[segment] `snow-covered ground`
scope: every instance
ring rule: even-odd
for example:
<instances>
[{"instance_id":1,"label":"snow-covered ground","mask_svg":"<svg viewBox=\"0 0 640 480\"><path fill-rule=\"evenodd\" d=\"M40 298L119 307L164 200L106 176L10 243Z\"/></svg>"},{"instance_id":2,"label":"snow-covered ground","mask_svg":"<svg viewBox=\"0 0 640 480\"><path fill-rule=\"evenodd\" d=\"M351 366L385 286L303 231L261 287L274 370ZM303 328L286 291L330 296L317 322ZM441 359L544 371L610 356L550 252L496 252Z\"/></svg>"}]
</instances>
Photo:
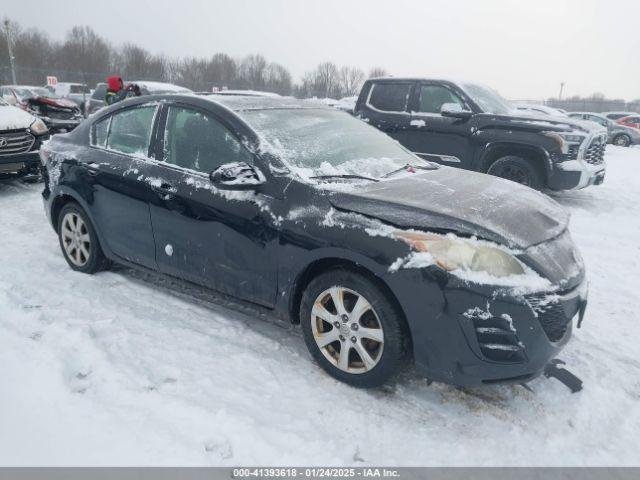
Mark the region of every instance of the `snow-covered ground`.
<instances>
[{"instance_id":1,"label":"snow-covered ground","mask_svg":"<svg viewBox=\"0 0 640 480\"><path fill-rule=\"evenodd\" d=\"M518 465L639 465L640 433L640 149L607 148L608 174L604 185L553 196L572 212L571 231L585 258L591 283L587 318L561 356L585 383L584 391L573 395L556 380L538 379L531 383L533 393L519 386L495 386L469 391L427 382L410 371L395 387L372 391L357 390L336 382L311 363L298 329L284 325L213 294L169 280L123 268L91 276L72 272L64 262L54 233L45 220L40 198L41 185L0 184L0 465L245 465L249 464Z\"/></svg>"}]
</instances>

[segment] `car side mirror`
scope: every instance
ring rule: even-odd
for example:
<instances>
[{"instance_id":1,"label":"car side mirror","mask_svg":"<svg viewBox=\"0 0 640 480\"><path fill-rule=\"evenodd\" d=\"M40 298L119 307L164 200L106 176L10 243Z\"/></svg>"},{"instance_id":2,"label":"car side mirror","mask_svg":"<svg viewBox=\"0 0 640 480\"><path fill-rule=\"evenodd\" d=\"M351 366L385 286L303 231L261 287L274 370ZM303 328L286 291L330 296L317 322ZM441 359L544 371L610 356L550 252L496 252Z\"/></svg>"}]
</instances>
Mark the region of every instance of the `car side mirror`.
<instances>
[{"instance_id":1,"label":"car side mirror","mask_svg":"<svg viewBox=\"0 0 640 480\"><path fill-rule=\"evenodd\" d=\"M265 183L266 179L262 172L256 167L243 162L234 162L221 165L210 173L209 177L212 183L217 187L223 189L235 190L252 189Z\"/></svg>"},{"instance_id":2,"label":"car side mirror","mask_svg":"<svg viewBox=\"0 0 640 480\"><path fill-rule=\"evenodd\" d=\"M440 114L445 117L450 117L462 119L466 119L470 118L473 114L471 111L462 109L462 106L457 103L446 103L441 106Z\"/></svg>"},{"instance_id":3,"label":"car side mirror","mask_svg":"<svg viewBox=\"0 0 640 480\"><path fill-rule=\"evenodd\" d=\"M17 102L15 98L11 96L5 98L5 100L9 105L16 106Z\"/></svg>"}]
</instances>

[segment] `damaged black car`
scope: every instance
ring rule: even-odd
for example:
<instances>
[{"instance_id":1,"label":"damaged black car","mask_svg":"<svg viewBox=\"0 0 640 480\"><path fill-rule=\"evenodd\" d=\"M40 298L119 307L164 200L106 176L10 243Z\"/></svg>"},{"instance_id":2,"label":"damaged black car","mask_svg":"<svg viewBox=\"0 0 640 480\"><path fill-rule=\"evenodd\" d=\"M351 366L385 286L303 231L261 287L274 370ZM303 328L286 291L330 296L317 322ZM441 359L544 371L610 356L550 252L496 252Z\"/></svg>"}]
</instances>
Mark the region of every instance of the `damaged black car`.
<instances>
[{"instance_id":1,"label":"damaged black car","mask_svg":"<svg viewBox=\"0 0 640 480\"><path fill-rule=\"evenodd\" d=\"M74 129L84 118L78 105L74 101L63 98L43 87L10 85L0 87L0 93L5 101L11 105L18 107L41 119L46 125L51 133L61 133L68 132Z\"/></svg>"},{"instance_id":2,"label":"damaged black car","mask_svg":"<svg viewBox=\"0 0 640 480\"><path fill-rule=\"evenodd\" d=\"M71 133L55 136L41 153L46 172L44 205L70 268L92 274L114 262L137 268L149 269L205 286L259 306L301 326L307 347L319 365L331 376L358 387L375 387L389 381L412 361L428 379L464 386L511 382L524 383L543 373L570 338L575 325L583 320L587 298L585 268L568 230L569 216L556 202L527 187L492 176L436 165L416 156L381 132L343 112L296 100L279 98L162 95L130 99L100 111Z\"/></svg>"}]
</instances>

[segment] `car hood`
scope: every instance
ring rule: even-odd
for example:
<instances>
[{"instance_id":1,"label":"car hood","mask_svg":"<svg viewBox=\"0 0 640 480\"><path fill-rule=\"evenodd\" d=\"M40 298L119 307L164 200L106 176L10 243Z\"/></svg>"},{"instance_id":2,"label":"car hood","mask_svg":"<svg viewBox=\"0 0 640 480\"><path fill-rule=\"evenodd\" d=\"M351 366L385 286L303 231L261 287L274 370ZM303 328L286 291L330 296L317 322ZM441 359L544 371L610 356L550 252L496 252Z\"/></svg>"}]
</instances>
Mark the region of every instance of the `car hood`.
<instances>
[{"instance_id":1,"label":"car hood","mask_svg":"<svg viewBox=\"0 0 640 480\"><path fill-rule=\"evenodd\" d=\"M549 131L566 132L576 130L581 130L588 133L592 133L599 130L606 130L601 126L592 122L575 119L568 117L559 117L547 115L526 115L518 113L510 115L480 114L486 117L497 123L504 123L504 126L516 126L522 128L527 128L537 131Z\"/></svg>"},{"instance_id":2,"label":"car hood","mask_svg":"<svg viewBox=\"0 0 640 480\"><path fill-rule=\"evenodd\" d=\"M35 97L31 100L40 103L41 103L60 108L73 109L77 107L76 103L68 99L60 98L55 99L43 97Z\"/></svg>"},{"instance_id":3,"label":"car hood","mask_svg":"<svg viewBox=\"0 0 640 480\"><path fill-rule=\"evenodd\" d=\"M8 130L20 130L29 128L30 126L36 119L35 117L23 110L13 106L6 106L0 105L0 132Z\"/></svg>"},{"instance_id":4,"label":"car hood","mask_svg":"<svg viewBox=\"0 0 640 480\"><path fill-rule=\"evenodd\" d=\"M534 190L493 176L446 167L442 167L436 170L408 175L396 179L355 187L351 190L335 192L330 196L330 201L335 208L355 212L382 220L402 228L426 230L450 231L491 240L515 249L524 249L556 237L566 229L570 215L556 202Z\"/></svg>"}]
</instances>

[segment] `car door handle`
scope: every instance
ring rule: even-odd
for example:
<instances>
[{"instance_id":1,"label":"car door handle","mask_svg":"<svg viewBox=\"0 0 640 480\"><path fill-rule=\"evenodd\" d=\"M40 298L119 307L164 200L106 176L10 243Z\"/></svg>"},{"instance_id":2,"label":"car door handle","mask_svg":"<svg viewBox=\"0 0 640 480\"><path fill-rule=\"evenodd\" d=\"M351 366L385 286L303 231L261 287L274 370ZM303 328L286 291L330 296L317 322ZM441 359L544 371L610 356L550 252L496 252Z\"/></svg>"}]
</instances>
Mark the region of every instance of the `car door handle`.
<instances>
[{"instance_id":1,"label":"car door handle","mask_svg":"<svg viewBox=\"0 0 640 480\"><path fill-rule=\"evenodd\" d=\"M98 163L94 162L82 162L80 165L85 169L86 169L89 175L94 176L98 175L100 166Z\"/></svg>"},{"instance_id":2,"label":"car door handle","mask_svg":"<svg viewBox=\"0 0 640 480\"><path fill-rule=\"evenodd\" d=\"M150 185L151 190L155 192L161 199L166 200L170 200L177 191L174 187L167 183L162 183L158 185L154 184Z\"/></svg>"}]
</instances>

